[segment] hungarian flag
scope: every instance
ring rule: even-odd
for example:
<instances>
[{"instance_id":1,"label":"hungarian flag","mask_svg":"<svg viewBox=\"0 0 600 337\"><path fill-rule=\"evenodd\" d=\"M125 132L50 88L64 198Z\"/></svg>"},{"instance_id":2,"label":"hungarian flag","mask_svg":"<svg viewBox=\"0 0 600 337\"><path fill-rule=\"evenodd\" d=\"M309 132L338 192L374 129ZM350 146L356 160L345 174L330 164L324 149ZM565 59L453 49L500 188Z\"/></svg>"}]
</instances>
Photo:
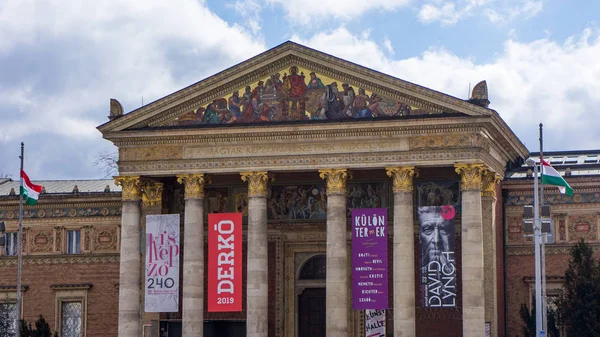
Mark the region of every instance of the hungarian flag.
<instances>
[{"instance_id":1,"label":"hungarian flag","mask_svg":"<svg viewBox=\"0 0 600 337\"><path fill-rule=\"evenodd\" d=\"M573 190L562 176L548 163L544 160L542 160L542 184L553 185L557 186L561 194L565 194L569 196L573 196Z\"/></svg>"},{"instance_id":2,"label":"hungarian flag","mask_svg":"<svg viewBox=\"0 0 600 337\"><path fill-rule=\"evenodd\" d=\"M25 199L26 204L32 206L36 204L38 200L39 195L41 192L43 187L40 185L36 185L32 183L26 173L22 169L21 172L22 184L20 188L20 193Z\"/></svg>"}]
</instances>

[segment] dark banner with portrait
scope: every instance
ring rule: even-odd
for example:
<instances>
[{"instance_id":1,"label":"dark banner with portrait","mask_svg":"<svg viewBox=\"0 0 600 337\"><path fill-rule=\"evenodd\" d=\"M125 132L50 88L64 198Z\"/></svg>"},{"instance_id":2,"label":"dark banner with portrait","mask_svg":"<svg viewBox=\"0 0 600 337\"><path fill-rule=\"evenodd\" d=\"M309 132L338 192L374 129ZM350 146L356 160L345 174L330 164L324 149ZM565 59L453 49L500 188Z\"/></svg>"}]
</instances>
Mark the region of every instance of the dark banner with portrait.
<instances>
[{"instance_id":1,"label":"dark banner with portrait","mask_svg":"<svg viewBox=\"0 0 600 337\"><path fill-rule=\"evenodd\" d=\"M454 220L456 216L456 210L451 204L443 206L424 206L418 208L419 230L419 243L421 259L420 268L420 285L422 306L429 308L456 308L456 283L457 267L455 249Z\"/></svg>"}]
</instances>

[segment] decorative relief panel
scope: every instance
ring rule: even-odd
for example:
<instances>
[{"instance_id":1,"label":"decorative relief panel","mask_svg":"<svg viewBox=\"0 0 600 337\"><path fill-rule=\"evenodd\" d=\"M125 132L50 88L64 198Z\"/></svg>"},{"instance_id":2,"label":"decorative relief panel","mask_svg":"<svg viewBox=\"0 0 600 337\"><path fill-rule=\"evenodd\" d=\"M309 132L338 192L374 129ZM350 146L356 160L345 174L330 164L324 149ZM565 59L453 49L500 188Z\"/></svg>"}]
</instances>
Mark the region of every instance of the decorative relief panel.
<instances>
[{"instance_id":1,"label":"decorative relief panel","mask_svg":"<svg viewBox=\"0 0 600 337\"><path fill-rule=\"evenodd\" d=\"M588 241L597 241L598 237L598 227L596 217L595 215L580 215L576 216L568 216L568 233L569 241L574 242L578 241L581 239Z\"/></svg>"},{"instance_id":2,"label":"decorative relief panel","mask_svg":"<svg viewBox=\"0 0 600 337\"><path fill-rule=\"evenodd\" d=\"M513 244L522 244L524 239L523 234L524 234L523 230L522 217L508 217L507 220L507 231L508 243Z\"/></svg>"},{"instance_id":3,"label":"decorative relief panel","mask_svg":"<svg viewBox=\"0 0 600 337\"><path fill-rule=\"evenodd\" d=\"M94 250L98 252L118 251L118 227L95 227L93 238L94 236L93 242Z\"/></svg>"},{"instance_id":4,"label":"decorative relief panel","mask_svg":"<svg viewBox=\"0 0 600 337\"><path fill-rule=\"evenodd\" d=\"M153 146L151 147L119 148L119 160L123 161L140 160L156 160L179 159L183 158L183 146Z\"/></svg>"},{"instance_id":5,"label":"decorative relief panel","mask_svg":"<svg viewBox=\"0 0 600 337\"><path fill-rule=\"evenodd\" d=\"M567 236L566 225L566 219L563 215L562 217L557 217L558 236L558 240L562 242L564 242L568 240Z\"/></svg>"},{"instance_id":6,"label":"decorative relief panel","mask_svg":"<svg viewBox=\"0 0 600 337\"><path fill-rule=\"evenodd\" d=\"M63 253L64 248L63 246L64 240L63 242L64 232L64 227L62 226L55 226L54 229L55 242L54 251L57 253Z\"/></svg>"},{"instance_id":7,"label":"decorative relief panel","mask_svg":"<svg viewBox=\"0 0 600 337\"><path fill-rule=\"evenodd\" d=\"M49 229L31 229L29 237L30 251L32 253L52 253L54 246L54 235L53 230Z\"/></svg>"},{"instance_id":8,"label":"decorative relief panel","mask_svg":"<svg viewBox=\"0 0 600 337\"><path fill-rule=\"evenodd\" d=\"M90 252L92 251L91 238L93 229L93 225L85 225L82 227L83 245L83 252Z\"/></svg>"}]
</instances>

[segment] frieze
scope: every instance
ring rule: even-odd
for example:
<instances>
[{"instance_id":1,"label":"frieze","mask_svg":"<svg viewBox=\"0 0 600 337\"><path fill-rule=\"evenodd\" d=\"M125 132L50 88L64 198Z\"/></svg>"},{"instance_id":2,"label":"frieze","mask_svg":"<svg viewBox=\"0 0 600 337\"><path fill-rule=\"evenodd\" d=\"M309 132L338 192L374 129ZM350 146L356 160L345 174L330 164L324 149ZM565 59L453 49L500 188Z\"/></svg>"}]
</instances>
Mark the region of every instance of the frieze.
<instances>
[{"instance_id":1,"label":"frieze","mask_svg":"<svg viewBox=\"0 0 600 337\"><path fill-rule=\"evenodd\" d=\"M75 217L96 217L119 216L121 215L122 207L118 206L118 207L113 206L111 207L98 207L64 208L32 209L25 209L23 212L23 218L52 218ZM18 209L13 210L0 210L0 220L9 220L18 219Z\"/></svg>"},{"instance_id":2,"label":"frieze","mask_svg":"<svg viewBox=\"0 0 600 337\"><path fill-rule=\"evenodd\" d=\"M544 199L546 204L573 204L596 203L600 203L600 193L597 192L593 193L577 193L572 197L566 195L558 194L545 194ZM533 195L509 195L505 200L505 206L512 206L533 205L534 201Z\"/></svg>"},{"instance_id":3,"label":"frieze","mask_svg":"<svg viewBox=\"0 0 600 337\"><path fill-rule=\"evenodd\" d=\"M119 148L119 161L140 160L147 160L170 159L179 159L183 158L183 146L162 146L158 147L155 146L151 147Z\"/></svg>"},{"instance_id":4,"label":"frieze","mask_svg":"<svg viewBox=\"0 0 600 337\"><path fill-rule=\"evenodd\" d=\"M23 264L30 265L45 265L68 264L78 264L101 263L118 263L120 260L118 254L109 254L111 255L93 256L76 255L62 256L48 256L44 255L30 256L23 256ZM13 257L2 257L0 260L0 266L13 266L17 265L17 258Z\"/></svg>"},{"instance_id":5,"label":"frieze","mask_svg":"<svg viewBox=\"0 0 600 337\"><path fill-rule=\"evenodd\" d=\"M184 154L184 159L192 159L215 158L243 156L252 157L272 154L279 155L291 155L321 153L335 153L351 151L354 152L370 152L375 151L379 152L386 151L404 151L408 150L408 143L406 137L389 142L381 142L380 140L353 142L304 143L280 144L258 145L207 146L205 147L190 147L185 149Z\"/></svg>"},{"instance_id":6,"label":"frieze","mask_svg":"<svg viewBox=\"0 0 600 337\"><path fill-rule=\"evenodd\" d=\"M450 147L481 147L489 151L489 143L479 134L466 134L433 135L415 136L409 138L409 145L411 150L416 149L438 148L443 147L447 148Z\"/></svg>"},{"instance_id":7,"label":"frieze","mask_svg":"<svg viewBox=\"0 0 600 337\"><path fill-rule=\"evenodd\" d=\"M188 173L192 171L199 171L207 173L239 172L240 168L251 169L267 169L271 171L278 169L303 169L314 170L316 166L333 166L353 168L382 168L386 166L408 163L416 165L423 161L434 161L441 165L445 162L449 164L462 160L470 160L474 158L479 158L491 165L496 172L503 172L504 167L487 153L476 149L465 149L452 151L445 150L389 152L377 152L336 154L317 154L309 156L283 156L226 158L206 160L154 161L125 162L120 164L120 172L147 174L147 173L160 174Z\"/></svg>"},{"instance_id":8,"label":"frieze","mask_svg":"<svg viewBox=\"0 0 600 337\"><path fill-rule=\"evenodd\" d=\"M569 255L574 245L555 245L549 244L545 246L545 255ZM507 255L512 256L519 256L534 255L534 246L533 245L529 246L511 246L507 247ZM600 245L592 244L591 247L594 252L600 252Z\"/></svg>"}]
</instances>

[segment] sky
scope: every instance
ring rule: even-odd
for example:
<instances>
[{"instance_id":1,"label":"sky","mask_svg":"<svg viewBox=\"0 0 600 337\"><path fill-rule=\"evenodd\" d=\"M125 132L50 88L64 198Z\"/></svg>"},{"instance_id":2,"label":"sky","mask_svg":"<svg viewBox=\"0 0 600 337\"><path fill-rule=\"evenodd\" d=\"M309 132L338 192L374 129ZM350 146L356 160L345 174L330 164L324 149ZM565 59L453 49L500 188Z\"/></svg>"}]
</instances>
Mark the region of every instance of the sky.
<instances>
[{"instance_id":1,"label":"sky","mask_svg":"<svg viewBox=\"0 0 600 337\"><path fill-rule=\"evenodd\" d=\"M117 149L95 129L108 120L110 98L117 98L128 112L290 40L414 83L464 99L469 97L469 88L482 80L487 81L492 109L496 110L530 151L538 151L538 123L544 123L544 151L600 149L600 93L600 29L599 25L600 1L534 0L377 0L105 0L101 1L67 0L1 0L0 5L0 176L18 179L20 143L25 142L25 170L33 180L105 178L106 172L93 163L103 154L115 153Z\"/></svg>"}]
</instances>

